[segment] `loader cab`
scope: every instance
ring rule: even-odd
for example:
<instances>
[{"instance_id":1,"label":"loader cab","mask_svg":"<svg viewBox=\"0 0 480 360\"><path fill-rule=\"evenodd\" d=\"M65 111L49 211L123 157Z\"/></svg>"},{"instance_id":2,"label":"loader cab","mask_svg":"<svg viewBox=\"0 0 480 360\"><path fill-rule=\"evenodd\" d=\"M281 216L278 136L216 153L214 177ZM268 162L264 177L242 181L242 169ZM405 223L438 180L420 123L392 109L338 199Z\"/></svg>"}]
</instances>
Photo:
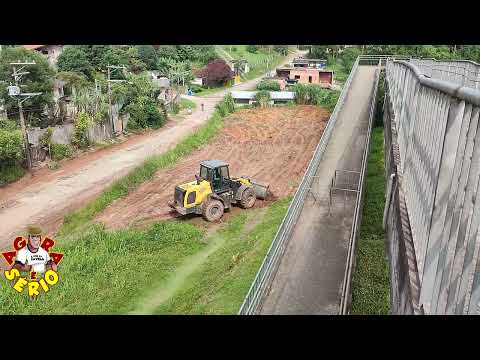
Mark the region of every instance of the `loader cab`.
<instances>
[{"instance_id":1,"label":"loader cab","mask_svg":"<svg viewBox=\"0 0 480 360\"><path fill-rule=\"evenodd\" d=\"M218 194L230 190L231 186L230 187L229 165L221 160L209 160L201 162L200 167L200 178L206 180L210 183L212 187L212 191Z\"/></svg>"}]
</instances>

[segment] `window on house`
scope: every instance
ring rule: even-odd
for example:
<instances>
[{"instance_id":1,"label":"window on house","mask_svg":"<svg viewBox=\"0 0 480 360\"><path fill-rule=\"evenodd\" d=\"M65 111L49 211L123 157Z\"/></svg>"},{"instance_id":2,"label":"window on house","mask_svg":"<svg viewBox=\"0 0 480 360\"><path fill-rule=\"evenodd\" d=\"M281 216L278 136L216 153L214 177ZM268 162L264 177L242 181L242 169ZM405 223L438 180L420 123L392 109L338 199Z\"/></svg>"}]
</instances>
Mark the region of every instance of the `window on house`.
<instances>
[{"instance_id":1,"label":"window on house","mask_svg":"<svg viewBox=\"0 0 480 360\"><path fill-rule=\"evenodd\" d=\"M48 55L49 51L48 53L48 50L41 50L42 54L47 55Z\"/></svg>"},{"instance_id":2,"label":"window on house","mask_svg":"<svg viewBox=\"0 0 480 360\"><path fill-rule=\"evenodd\" d=\"M295 79L298 79L296 80L300 79L300 75L295 75Z\"/></svg>"},{"instance_id":3,"label":"window on house","mask_svg":"<svg viewBox=\"0 0 480 360\"><path fill-rule=\"evenodd\" d=\"M309 76L309 83L312 83L312 76Z\"/></svg>"}]
</instances>

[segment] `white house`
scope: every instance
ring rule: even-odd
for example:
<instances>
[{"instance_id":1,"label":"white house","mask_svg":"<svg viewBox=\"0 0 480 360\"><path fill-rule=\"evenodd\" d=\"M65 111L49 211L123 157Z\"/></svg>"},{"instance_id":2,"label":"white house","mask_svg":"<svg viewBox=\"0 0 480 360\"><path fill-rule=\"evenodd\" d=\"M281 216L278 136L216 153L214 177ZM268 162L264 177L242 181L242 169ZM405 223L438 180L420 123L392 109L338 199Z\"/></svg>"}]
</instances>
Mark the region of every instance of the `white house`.
<instances>
[{"instance_id":1,"label":"white house","mask_svg":"<svg viewBox=\"0 0 480 360\"><path fill-rule=\"evenodd\" d=\"M231 91L231 94L234 100L235 104L240 105L249 105L255 103L255 96L258 91ZM289 102L294 100L295 96L295 92L283 91L270 91L271 105L281 104L285 104Z\"/></svg>"}]
</instances>

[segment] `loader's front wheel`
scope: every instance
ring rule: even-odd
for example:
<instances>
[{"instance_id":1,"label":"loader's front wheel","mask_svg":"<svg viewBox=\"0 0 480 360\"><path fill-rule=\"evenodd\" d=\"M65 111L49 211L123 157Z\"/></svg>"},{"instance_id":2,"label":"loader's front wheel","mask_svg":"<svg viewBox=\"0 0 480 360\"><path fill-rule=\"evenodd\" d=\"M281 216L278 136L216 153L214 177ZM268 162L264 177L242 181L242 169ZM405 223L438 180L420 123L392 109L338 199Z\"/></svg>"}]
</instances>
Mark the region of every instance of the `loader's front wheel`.
<instances>
[{"instance_id":1,"label":"loader's front wheel","mask_svg":"<svg viewBox=\"0 0 480 360\"><path fill-rule=\"evenodd\" d=\"M256 199L256 195L254 189L251 187L247 187L243 192L241 197L240 206L245 209L253 207L255 203Z\"/></svg>"},{"instance_id":2,"label":"loader's front wheel","mask_svg":"<svg viewBox=\"0 0 480 360\"><path fill-rule=\"evenodd\" d=\"M224 211L224 206L221 201L213 199L209 199L211 200L207 200L207 202L203 207L202 214L205 220L209 221L210 222L218 221L223 215Z\"/></svg>"}]
</instances>

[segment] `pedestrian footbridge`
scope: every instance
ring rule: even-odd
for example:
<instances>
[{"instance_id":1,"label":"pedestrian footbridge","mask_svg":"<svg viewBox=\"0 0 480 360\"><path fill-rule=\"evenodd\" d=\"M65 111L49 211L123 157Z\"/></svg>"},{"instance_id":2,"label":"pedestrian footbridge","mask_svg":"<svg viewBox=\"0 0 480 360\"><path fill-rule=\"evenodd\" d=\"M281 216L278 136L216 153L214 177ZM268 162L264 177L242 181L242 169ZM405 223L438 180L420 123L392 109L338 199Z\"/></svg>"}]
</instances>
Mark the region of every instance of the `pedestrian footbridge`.
<instances>
[{"instance_id":1,"label":"pedestrian footbridge","mask_svg":"<svg viewBox=\"0 0 480 360\"><path fill-rule=\"evenodd\" d=\"M437 61L433 59L411 59L392 56L359 56L356 61L295 196L242 305L239 314L349 314L351 300L351 279L355 264L355 250L362 213L365 175L380 72L385 71L384 123L385 131L385 167L387 182L384 222L391 277L391 312L397 314L472 314L478 311L480 300L480 272L476 271L480 246L480 202L475 202L479 190L480 170L480 141L476 141L480 106L480 65L467 61Z\"/></svg>"}]
</instances>

